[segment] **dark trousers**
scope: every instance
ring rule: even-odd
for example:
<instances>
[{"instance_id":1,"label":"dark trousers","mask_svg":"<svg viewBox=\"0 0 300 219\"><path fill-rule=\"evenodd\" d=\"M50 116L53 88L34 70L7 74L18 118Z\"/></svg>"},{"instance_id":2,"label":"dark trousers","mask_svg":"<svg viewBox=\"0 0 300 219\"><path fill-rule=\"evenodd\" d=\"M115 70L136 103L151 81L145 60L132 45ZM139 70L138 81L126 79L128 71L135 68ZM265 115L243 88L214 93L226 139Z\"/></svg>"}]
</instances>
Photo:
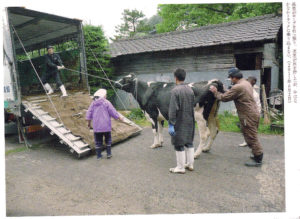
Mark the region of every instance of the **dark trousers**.
<instances>
[{"instance_id":1,"label":"dark trousers","mask_svg":"<svg viewBox=\"0 0 300 219\"><path fill-rule=\"evenodd\" d=\"M193 148L193 144L191 143L187 143L189 144L185 144L183 147L182 145L178 146L175 145L175 147L174 145L175 151L184 151L184 147L189 148Z\"/></svg>"},{"instance_id":2,"label":"dark trousers","mask_svg":"<svg viewBox=\"0 0 300 219\"><path fill-rule=\"evenodd\" d=\"M59 72L57 71L53 72L46 72L43 74L41 79L43 84L47 83L50 79L51 78L55 78L56 83L59 88L62 84L63 84L60 78Z\"/></svg>"},{"instance_id":3,"label":"dark trousers","mask_svg":"<svg viewBox=\"0 0 300 219\"><path fill-rule=\"evenodd\" d=\"M101 158L101 151L102 151L104 147L103 146L103 137L105 138L105 142L106 146L107 155L111 155L111 142L112 144L111 132L95 132L94 135L95 143L96 147L95 147L98 159L100 156Z\"/></svg>"}]
</instances>

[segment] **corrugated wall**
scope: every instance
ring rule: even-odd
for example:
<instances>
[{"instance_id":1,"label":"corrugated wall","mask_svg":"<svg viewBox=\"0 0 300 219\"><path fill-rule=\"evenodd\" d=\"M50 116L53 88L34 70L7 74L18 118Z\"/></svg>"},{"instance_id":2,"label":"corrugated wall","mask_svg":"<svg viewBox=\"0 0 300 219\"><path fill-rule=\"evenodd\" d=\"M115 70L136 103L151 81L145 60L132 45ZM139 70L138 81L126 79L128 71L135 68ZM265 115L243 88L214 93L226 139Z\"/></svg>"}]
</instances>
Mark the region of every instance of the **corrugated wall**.
<instances>
[{"instance_id":1,"label":"corrugated wall","mask_svg":"<svg viewBox=\"0 0 300 219\"><path fill-rule=\"evenodd\" d=\"M175 51L167 51L152 53L148 53L133 55L124 56L119 58L113 62L116 69L116 74L121 75L127 74L131 72L138 74L164 73L168 72L172 72L179 67L184 68L188 72L192 72L213 70L228 69L234 65L234 58L231 47L220 47L217 49L211 48L201 49L201 48L185 50Z\"/></svg>"}]
</instances>

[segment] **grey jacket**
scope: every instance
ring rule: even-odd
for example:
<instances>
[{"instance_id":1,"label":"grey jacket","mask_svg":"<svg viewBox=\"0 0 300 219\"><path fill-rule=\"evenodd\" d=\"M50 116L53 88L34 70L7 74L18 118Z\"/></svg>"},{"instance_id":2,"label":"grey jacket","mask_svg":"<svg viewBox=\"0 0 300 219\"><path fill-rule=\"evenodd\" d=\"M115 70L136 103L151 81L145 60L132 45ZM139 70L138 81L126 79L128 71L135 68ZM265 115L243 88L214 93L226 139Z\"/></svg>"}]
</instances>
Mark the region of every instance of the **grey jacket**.
<instances>
[{"instance_id":1,"label":"grey jacket","mask_svg":"<svg viewBox=\"0 0 300 219\"><path fill-rule=\"evenodd\" d=\"M171 138L172 144L176 146L183 146L187 144L192 144L193 142L195 125L194 112L194 94L192 89L188 85L184 84L178 84L171 92L171 96L169 108L169 123L175 125L175 131L176 135Z\"/></svg>"}]
</instances>

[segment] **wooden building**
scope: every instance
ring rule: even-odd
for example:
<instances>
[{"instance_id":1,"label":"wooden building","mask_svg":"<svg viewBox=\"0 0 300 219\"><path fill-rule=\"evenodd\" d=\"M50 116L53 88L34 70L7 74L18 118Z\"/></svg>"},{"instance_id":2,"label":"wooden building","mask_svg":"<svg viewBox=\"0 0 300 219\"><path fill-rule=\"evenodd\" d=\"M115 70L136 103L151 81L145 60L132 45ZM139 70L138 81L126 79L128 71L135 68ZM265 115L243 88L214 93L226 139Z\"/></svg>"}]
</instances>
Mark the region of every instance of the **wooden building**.
<instances>
[{"instance_id":1,"label":"wooden building","mask_svg":"<svg viewBox=\"0 0 300 219\"><path fill-rule=\"evenodd\" d=\"M110 44L110 50L111 58L116 74L122 76L134 72L141 80L150 81L174 81L172 72L179 67L184 69L188 72L187 82L192 82L217 78L221 80L228 86L227 75L228 68L235 66L242 70L244 77L252 75L258 77L258 85L265 84L267 93L276 88L282 88L282 69L280 69L280 56L282 56L282 16L270 15L249 18L227 23L205 26L188 30L178 31L116 41ZM133 100L129 98L126 104L131 108L136 107ZM233 104L226 104L221 110L228 110L232 109ZM121 91L119 95L125 95ZM116 103L118 106L118 99Z\"/></svg>"}]
</instances>

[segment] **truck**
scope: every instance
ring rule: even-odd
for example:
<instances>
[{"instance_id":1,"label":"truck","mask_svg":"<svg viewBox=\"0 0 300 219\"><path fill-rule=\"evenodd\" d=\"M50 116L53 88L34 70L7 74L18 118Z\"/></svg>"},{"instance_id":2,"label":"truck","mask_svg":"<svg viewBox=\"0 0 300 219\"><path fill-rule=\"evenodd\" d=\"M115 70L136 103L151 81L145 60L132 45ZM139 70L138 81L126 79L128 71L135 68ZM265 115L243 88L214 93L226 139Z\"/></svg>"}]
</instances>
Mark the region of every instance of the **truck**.
<instances>
[{"instance_id":1,"label":"truck","mask_svg":"<svg viewBox=\"0 0 300 219\"><path fill-rule=\"evenodd\" d=\"M4 82L4 100L5 122L6 125L12 122L16 125L20 142L30 145L27 138L28 134L39 130L46 127L52 135L57 135L60 142L66 145L70 148L70 152L74 153L79 157L89 154L93 148L91 140L91 135L86 132L76 132L75 127L83 123L67 123L66 120L71 118L77 121L84 121L84 114L86 110L80 103L76 104L70 102L75 96L87 101L85 105L91 102L90 95L90 87L88 81L83 29L82 21L78 19L72 19L64 17L32 10L21 7L6 7L3 12L3 60ZM59 53L65 65L74 70L73 72L63 72L61 76L71 96L64 100L56 94L47 96L40 79L45 69L45 60L44 56L47 52L47 45L52 45L57 53ZM114 130L115 136L123 136L118 139L119 141L139 133L142 129L129 120L126 120L126 124L118 124ZM70 111L64 112L68 118L62 119L56 110L61 106ZM118 132L123 125L127 133L126 135L120 135ZM45 103L54 108L51 113ZM128 131L129 126L132 130Z\"/></svg>"}]
</instances>

